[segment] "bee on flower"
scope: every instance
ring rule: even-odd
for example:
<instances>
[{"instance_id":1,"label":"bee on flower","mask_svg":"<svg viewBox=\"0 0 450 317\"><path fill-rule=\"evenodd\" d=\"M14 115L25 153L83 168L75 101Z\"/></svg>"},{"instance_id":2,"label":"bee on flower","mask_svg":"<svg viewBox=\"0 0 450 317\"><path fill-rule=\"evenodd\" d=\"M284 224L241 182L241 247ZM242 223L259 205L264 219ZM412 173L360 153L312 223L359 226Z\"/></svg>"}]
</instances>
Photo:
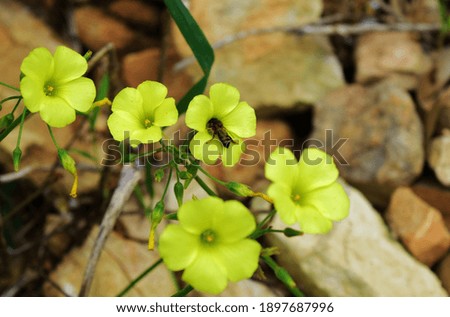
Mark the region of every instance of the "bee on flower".
<instances>
[{"instance_id":1,"label":"bee on flower","mask_svg":"<svg viewBox=\"0 0 450 317\"><path fill-rule=\"evenodd\" d=\"M256 133L256 117L254 109L246 102L240 100L240 93L236 88L228 84L222 83L218 83L211 86L208 97L204 95L199 95L193 98L188 107L185 120L187 126L197 131L190 143L189 147L192 154L195 158L209 164L214 164L220 157L224 166L234 166L239 160L241 155L245 149L245 145L242 139L254 136Z\"/></svg>"}]
</instances>

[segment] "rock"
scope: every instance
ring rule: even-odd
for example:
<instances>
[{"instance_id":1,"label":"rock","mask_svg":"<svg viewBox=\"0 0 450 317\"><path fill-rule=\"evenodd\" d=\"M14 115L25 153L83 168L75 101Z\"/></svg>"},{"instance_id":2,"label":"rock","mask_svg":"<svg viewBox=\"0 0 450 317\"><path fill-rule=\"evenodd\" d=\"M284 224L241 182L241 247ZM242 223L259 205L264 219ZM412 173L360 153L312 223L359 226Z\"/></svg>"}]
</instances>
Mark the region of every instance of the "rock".
<instances>
[{"instance_id":1,"label":"rock","mask_svg":"<svg viewBox=\"0 0 450 317\"><path fill-rule=\"evenodd\" d=\"M130 53L124 56L122 70L124 79L127 85L132 87L136 87L141 83L146 80L156 80L158 75L158 69L160 62L160 48L150 48L145 50L137 52Z\"/></svg>"},{"instance_id":2,"label":"rock","mask_svg":"<svg viewBox=\"0 0 450 317\"><path fill-rule=\"evenodd\" d=\"M398 186L410 184L421 172L424 162L423 137L423 129L413 101L406 90L382 82L373 86L366 88L358 84L350 85L332 92L316 105L314 119L314 130L312 134L310 143L323 148L334 157L343 178L362 189L375 202L380 205L386 205L391 191Z\"/></svg>"},{"instance_id":3,"label":"rock","mask_svg":"<svg viewBox=\"0 0 450 317\"><path fill-rule=\"evenodd\" d=\"M90 49L94 51L97 51L109 43L113 43L118 50L122 50L130 46L133 42L137 40L136 33L118 20L111 17L98 8L91 6L82 6L84 7L77 8L74 15L79 37L83 43Z\"/></svg>"},{"instance_id":4,"label":"rock","mask_svg":"<svg viewBox=\"0 0 450 317\"><path fill-rule=\"evenodd\" d=\"M431 206L435 208L440 211L443 217L447 227L450 231L450 190L444 188L438 184L432 184L422 182L412 185L413 192Z\"/></svg>"},{"instance_id":5,"label":"rock","mask_svg":"<svg viewBox=\"0 0 450 317\"><path fill-rule=\"evenodd\" d=\"M138 0L119 0L111 3L108 8L112 12L118 16L132 22L142 24L149 28L155 28L159 26L160 22L160 11L155 7L147 4Z\"/></svg>"},{"instance_id":6,"label":"rock","mask_svg":"<svg viewBox=\"0 0 450 317\"><path fill-rule=\"evenodd\" d=\"M410 8L408 14L408 19L415 23L437 23L440 21L441 17L440 18L439 2L434 0L418 0L410 3Z\"/></svg>"},{"instance_id":7,"label":"rock","mask_svg":"<svg viewBox=\"0 0 450 317\"><path fill-rule=\"evenodd\" d=\"M438 179L442 184L446 186L450 186L450 134L447 134L434 138L430 146L430 150L428 156L428 161L431 167L434 171Z\"/></svg>"},{"instance_id":8,"label":"rock","mask_svg":"<svg viewBox=\"0 0 450 317\"><path fill-rule=\"evenodd\" d=\"M264 119L262 120L257 120L256 136L246 139L247 151L242 155L239 163L232 167L225 167L221 164L211 165L204 166L213 176L227 182L232 181L239 182L247 185L252 186L259 180L264 179L264 166L267 159L276 146L282 145L288 147L293 147L293 133L288 125L283 121L275 119L273 120ZM217 187L220 194L231 197L232 194L222 186Z\"/></svg>"},{"instance_id":9,"label":"rock","mask_svg":"<svg viewBox=\"0 0 450 317\"><path fill-rule=\"evenodd\" d=\"M450 233L446 227L441 213L414 194L410 188L400 187L393 194L391 200L386 216L390 226L395 234L399 237L409 251L420 261L429 266L432 266L437 261L442 258L450 247Z\"/></svg>"},{"instance_id":10,"label":"rock","mask_svg":"<svg viewBox=\"0 0 450 317\"><path fill-rule=\"evenodd\" d=\"M357 69L356 80L359 82L367 82L386 77L404 74L418 75L426 73L431 68L431 61L423 51L418 41L415 40L412 34L404 32L372 32L360 36L358 42L356 49L356 63Z\"/></svg>"},{"instance_id":11,"label":"rock","mask_svg":"<svg viewBox=\"0 0 450 317\"><path fill-rule=\"evenodd\" d=\"M442 282L443 287L450 293L450 254L448 254L440 264L438 270L438 274Z\"/></svg>"},{"instance_id":12,"label":"rock","mask_svg":"<svg viewBox=\"0 0 450 317\"><path fill-rule=\"evenodd\" d=\"M46 47L53 52L58 45L62 45L62 41L53 33L53 31L40 20L31 14L29 10L17 1L4 0L0 2L0 51L1 57L0 61L1 77L1 81L19 88L20 66L23 59L29 54L32 49L41 46ZM15 94L15 92L5 87L0 86L0 99L2 99ZM13 107L15 104L10 102L3 105L5 110Z\"/></svg>"},{"instance_id":13,"label":"rock","mask_svg":"<svg viewBox=\"0 0 450 317\"><path fill-rule=\"evenodd\" d=\"M122 74L126 84L132 87L135 87L146 80L158 80L158 71L161 60L161 53L159 48L149 48L144 50L127 54L124 57L122 64ZM167 86L169 91L168 94L178 100L180 100L191 87L193 83L192 79L186 74L171 71L174 65L179 59L174 50L170 48L167 53L167 63L164 74L163 83Z\"/></svg>"},{"instance_id":14,"label":"rock","mask_svg":"<svg viewBox=\"0 0 450 317\"><path fill-rule=\"evenodd\" d=\"M135 278L151 265L159 259L159 257L156 251L150 252L147 248L146 244L141 244L125 239L120 235L115 232L112 232L106 243L96 269L94 278L89 296L115 296L120 292ZM63 260L56 270L50 274L50 278L56 283L68 294L77 297L88 259L98 232L98 228L94 228L82 247L72 250ZM145 277L134 287L126 294L129 296L168 296L172 294L176 291L171 275L164 265L160 265L153 271ZM49 284L44 284L44 291L46 296L62 296L61 293Z\"/></svg>"},{"instance_id":15,"label":"rock","mask_svg":"<svg viewBox=\"0 0 450 317\"><path fill-rule=\"evenodd\" d=\"M447 296L438 279L429 268L412 257L399 243L392 239L379 213L375 210L361 193L352 187L345 186L351 202L349 217L336 224L331 232L326 235L308 235L292 238L287 238L281 235L268 235L269 243L279 248L278 262L286 268L296 281L299 286L307 295L316 296ZM277 217L273 224L274 229L287 227Z\"/></svg>"},{"instance_id":16,"label":"rock","mask_svg":"<svg viewBox=\"0 0 450 317\"><path fill-rule=\"evenodd\" d=\"M301 103L314 103L328 92L344 84L343 72L328 40L324 37L299 36L282 32L269 32L269 33L251 36L225 45L215 50L215 60L209 82L227 82L239 88L244 100L254 107L277 106L289 108ZM296 0L257 0L249 1L225 0L221 1L191 0L189 7L192 14L204 32L209 41L213 44L242 32L305 24L317 21L322 13L322 1ZM174 39L177 50L185 57L193 55L178 30L174 27ZM187 72L197 80L202 74L198 67L190 67Z\"/></svg>"}]
</instances>

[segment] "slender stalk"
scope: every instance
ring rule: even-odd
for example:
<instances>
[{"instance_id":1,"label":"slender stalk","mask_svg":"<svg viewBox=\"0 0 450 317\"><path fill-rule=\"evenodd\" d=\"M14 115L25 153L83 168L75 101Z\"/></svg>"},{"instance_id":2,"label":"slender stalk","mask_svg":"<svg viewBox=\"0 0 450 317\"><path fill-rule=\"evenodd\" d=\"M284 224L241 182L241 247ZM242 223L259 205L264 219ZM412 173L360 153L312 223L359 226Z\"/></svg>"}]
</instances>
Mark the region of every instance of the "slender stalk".
<instances>
[{"instance_id":1,"label":"slender stalk","mask_svg":"<svg viewBox=\"0 0 450 317\"><path fill-rule=\"evenodd\" d=\"M263 255L261 257L266 264L272 269L276 276L289 290L294 296L299 297L303 297L304 295L297 287L296 283L287 271L287 270L280 266L269 256Z\"/></svg>"},{"instance_id":2,"label":"slender stalk","mask_svg":"<svg viewBox=\"0 0 450 317\"><path fill-rule=\"evenodd\" d=\"M160 259L157 261L149 267L137 277L123 290L117 295L117 297L121 297L123 296L131 289L141 280L148 274L161 264L163 260L161 259Z\"/></svg>"},{"instance_id":3,"label":"slender stalk","mask_svg":"<svg viewBox=\"0 0 450 317\"><path fill-rule=\"evenodd\" d=\"M199 176L195 176L195 179L197 182L205 191L207 193L211 196L217 196L217 194L202 180Z\"/></svg>"},{"instance_id":4,"label":"slender stalk","mask_svg":"<svg viewBox=\"0 0 450 317\"><path fill-rule=\"evenodd\" d=\"M0 81L0 85L4 86L13 90L20 92L20 89L12 86L8 84L1 82Z\"/></svg>"},{"instance_id":5,"label":"slender stalk","mask_svg":"<svg viewBox=\"0 0 450 317\"><path fill-rule=\"evenodd\" d=\"M187 295L187 294L193 290L193 287L190 285L188 285L186 286L182 289L171 296L172 297L183 297Z\"/></svg>"}]
</instances>

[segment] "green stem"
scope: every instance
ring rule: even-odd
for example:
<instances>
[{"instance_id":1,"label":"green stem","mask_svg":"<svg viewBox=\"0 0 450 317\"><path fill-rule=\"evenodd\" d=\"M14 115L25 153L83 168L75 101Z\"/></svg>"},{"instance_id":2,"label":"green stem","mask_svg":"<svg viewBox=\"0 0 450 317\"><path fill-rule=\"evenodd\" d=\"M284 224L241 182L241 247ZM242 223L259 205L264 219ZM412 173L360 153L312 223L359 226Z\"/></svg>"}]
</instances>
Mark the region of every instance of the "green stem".
<instances>
[{"instance_id":1,"label":"green stem","mask_svg":"<svg viewBox=\"0 0 450 317\"><path fill-rule=\"evenodd\" d=\"M6 102L10 100L19 99L15 106L14 107L11 113L13 114L18 106L20 101L22 98L22 96L20 95L16 96L11 96L4 99L0 101L0 110L2 109L2 105Z\"/></svg>"},{"instance_id":2,"label":"green stem","mask_svg":"<svg viewBox=\"0 0 450 317\"><path fill-rule=\"evenodd\" d=\"M122 297L142 279L153 270L162 263L162 261L164 260L160 259L157 261L148 268L136 278L123 290L116 296L118 297Z\"/></svg>"},{"instance_id":3,"label":"green stem","mask_svg":"<svg viewBox=\"0 0 450 317\"><path fill-rule=\"evenodd\" d=\"M56 140L52 130L50 126L48 125L47 125L49 132L50 135L53 142L55 146L58 151L60 150L60 148Z\"/></svg>"},{"instance_id":4,"label":"green stem","mask_svg":"<svg viewBox=\"0 0 450 317\"><path fill-rule=\"evenodd\" d=\"M220 184L221 185L226 186L227 183L213 176L204 169L199 165L198 164L198 169L203 173L209 178L214 181Z\"/></svg>"},{"instance_id":5,"label":"green stem","mask_svg":"<svg viewBox=\"0 0 450 317\"><path fill-rule=\"evenodd\" d=\"M17 140L16 147L16 148L20 148L21 139L22 135L23 127L27 111L25 108L21 116L20 126Z\"/></svg>"},{"instance_id":6,"label":"green stem","mask_svg":"<svg viewBox=\"0 0 450 317\"><path fill-rule=\"evenodd\" d=\"M261 228L267 224L273 217L276 213L276 210L274 209L272 210L271 210L269 214L257 225L257 228Z\"/></svg>"},{"instance_id":7,"label":"green stem","mask_svg":"<svg viewBox=\"0 0 450 317\"><path fill-rule=\"evenodd\" d=\"M0 81L0 85L4 86L13 90L20 92L20 89L12 86L8 84L1 82Z\"/></svg>"},{"instance_id":8,"label":"green stem","mask_svg":"<svg viewBox=\"0 0 450 317\"><path fill-rule=\"evenodd\" d=\"M217 194L202 180L199 176L195 176L195 179L200 186L211 196L217 196Z\"/></svg>"},{"instance_id":9,"label":"green stem","mask_svg":"<svg viewBox=\"0 0 450 317\"><path fill-rule=\"evenodd\" d=\"M23 113L7 127L5 129L0 135L0 142L9 135L10 132L17 126L21 123L22 119L21 117ZM26 117L31 113L24 109L24 112L26 112ZM20 101L21 100L17 101L20 102Z\"/></svg>"},{"instance_id":10,"label":"green stem","mask_svg":"<svg viewBox=\"0 0 450 317\"><path fill-rule=\"evenodd\" d=\"M169 185L169 184L171 180L173 169L171 168L169 168L169 173L165 188L164 187L164 191L161 198L161 201L163 201L166 195Z\"/></svg>"},{"instance_id":11,"label":"green stem","mask_svg":"<svg viewBox=\"0 0 450 317\"><path fill-rule=\"evenodd\" d=\"M171 296L172 297L183 297L187 295L187 294L193 290L193 287L190 285L186 285L185 287Z\"/></svg>"},{"instance_id":12,"label":"green stem","mask_svg":"<svg viewBox=\"0 0 450 317\"><path fill-rule=\"evenodd\" d=\"M280 266L269 256L262 255L261 257L266 264L272 269L275 274L276 277L285 285L294 296L299 297L303 297L304 295L297 287L296 283L287 271L287 270Z\"/></svg>"}]
</instances>

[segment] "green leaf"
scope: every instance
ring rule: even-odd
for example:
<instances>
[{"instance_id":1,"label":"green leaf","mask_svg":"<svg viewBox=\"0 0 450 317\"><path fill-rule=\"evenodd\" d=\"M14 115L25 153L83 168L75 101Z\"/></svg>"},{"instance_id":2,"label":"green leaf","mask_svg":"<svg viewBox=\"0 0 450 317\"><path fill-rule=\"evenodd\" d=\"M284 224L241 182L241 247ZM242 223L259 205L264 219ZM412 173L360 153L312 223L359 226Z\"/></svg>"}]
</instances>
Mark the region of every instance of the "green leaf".
<instances>
[{"instance_id":1,"label":"green leaf","mask_svg":"<svg viewBox=\"0 0 450 317\"><path fill-rule=\"evenodd\" d=\"M185 95L179 102L177 106L179 114L181 114L185 112L189 103L193 97L199 94L202 94L205 89L214 59L214 52L210 44L203 33L201 29L185 6L184 5L181 0L164 0L168 10L193 53L203 71L204 75Z\"/></svg>"}]
</instances>

